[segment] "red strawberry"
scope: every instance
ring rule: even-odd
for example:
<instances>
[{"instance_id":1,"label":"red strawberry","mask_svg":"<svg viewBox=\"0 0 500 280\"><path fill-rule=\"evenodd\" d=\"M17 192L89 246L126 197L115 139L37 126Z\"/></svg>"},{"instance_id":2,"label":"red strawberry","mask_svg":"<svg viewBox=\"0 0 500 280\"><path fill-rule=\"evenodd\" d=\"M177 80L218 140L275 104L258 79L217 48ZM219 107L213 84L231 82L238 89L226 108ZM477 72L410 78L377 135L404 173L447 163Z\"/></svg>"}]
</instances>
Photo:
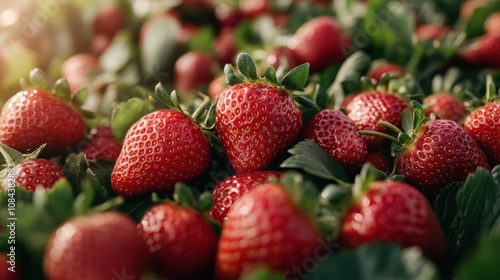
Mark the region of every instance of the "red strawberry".
<instances>
[{"instance_id":1,"label":"red strawberry","mask_svg":"<svg viewBox=\"0 0 500 280\"><path fill-rule=\"evenodd\" d=\"M237 60L239 70L248 74L243 78L238 78L229 65L225 69L228 80L235 79L229 82L231 86L219 96L216 109L216 130L229 161L237 173L265 170L276 157L280 153L286 149L299 135L302 124L302 118L301 113L292 96L287 90L287 84L291 79L284 80L281 87L271 83L262 78L258 78L255 64L248 54L241 53ZM292 85L296 90L302 90L307 80L308 75L300 74L302 86ZM298 73L307 68L302 68L294 73ZM247 69L253 73L246 73ZM272 81L277 79L273 76Z\"/></svg>"},{"instance_id":2,"label":"red strawberry","mask_svg":"<svg viewBox=\"0 0 500 280\"><path fill-rule=\"evenodd\" d=\"M124 15L119 6L115 5L107 5L100 10L94 20L93 24L92 45L93 49L97 54L101 54L109 45L114 37L116 33L125 27L125 20Z\"/></svg>"},{"instance_id":3,"label":"red strawberry","mask_svg":"<svg viewBox=\"0 0 500 280\"><path fill-rule=\"evenodd\" d=\"M86 156L88 160L93 161L98 161L99 159L103 159L109 161L116 161L120 153L122 146L116 139L109 137L97 137L90 140L90 143L83 148L82 151Z\"/></svg>"},{"instance_id":4,"label":"red strawberry","mask_svg":"<svg viewBox=\"0 0 500 280\"><path fill-rule=\"evenodd\" d=\"M390 171L391 163L381 152L377 151L371 151L367 153L367 155L365 163L369 163L375 168L385 173L389 172Z\"/></svg>"},{"instance_id":5,"label":"red strawberry","mask_svg":"<svg viewBox=\"0 0 500 280\"><path fill-rule=\"evenodd\" d=\"M416 31L416 35L419 40L437 40L439 39L453 30L452 28L442 25L433 24L430 24L426 25L422 25L418 27Z\"/></svg>"},{"instance_id":6,"label":"red strawberry","mask_svg":"<svg viewBox=\"0 0 500 280\"><path fill-rule=\"evenodd\" d=\"M272 7L271 6L271 1L263 0L241 0L239 3L239 7L245 17L254 17L266 14L270 12L271 12Z\"/></svg>"},{"instance_id":7,"label":"red strawberry","mask_svg":"<svg viewBox=\"0 0 500 280\"><path fill-rule=\"evenodd\" d=\"M35 191L37 187L41 187L45 189L51 189L55 182L64 177L64 171L60 166L53 162L45 159L39 158L25 160L18 164L16 168L16 181L17 185L21 186L27 190L31 191Z\"/></svg>"},{"instance_id":8,"label":"red strawberry","mask_svg":"<svg viewBox=\"0 0 500 280\"><path fill-rule=\"evenodd\" d=\"M99 138L113 138L114 136L112 127L108 125L104 124L102 125L100 125L92 129L91 130L89 133L89 137L90 139Z\"/></svg>"},{"instance_id":9,"label":"red strawberry","mask_svg":"<svg viewBox=\"0 0 500 280\"><path fill-rule=\"evenodd\" d=\"M73 218L61 225L53 234L46 248L43 260L44 271L48 279L59 280L69 279L73 280L86 279L112 279L124 275L138 279L147 267L150 258L146 244L138 234L135 222L130 217L118 212L104 212Z\"/></svg>"},{"instance_id":10,"label":"red strawberry","mask_svg":"<svg viewBox=\"0 0 500 280\"><path fill-rule=\"evenodd\" d=\"M285 66L286 64L286 69L292 69L298 66L299 64L296 59L293 52L288 48L286 47L273 47L268 53L265 61L265 65L267 66L269 65L276 69L281 65Z\"/></svg>"},{"instance_id":11,"label":"red strawberry","mask_svg":"<svg viewBox=\"0 0 500 280\"><path fill-rule=\"evenodd\" d=\"M214 259L217 242L217 238L214 230L206 219L198 212L192 208L176 205L172 203L162 203L151 208L144 216L139 223L138 228L141 235L146 241L153 256L153 260L162 275L170 279L198 279L206 270Z\"/></svg>"},{"instance_id":12,"label":"red strawberry","mask_svg":"<svg viewBox=\"0 0 500 280\"><path fill-rule=\"evenodd\" d=\"M230 27L225 27L221 29L218 35L215 39L214 44L214 51L218 60L220 65L224 65L233 61L237 51L235 39L235 29Z\"/></svg>"},{"instance_id":13,"label":"red strawberry","mask_svg":"<svg viewBox=\"0 0 500 280\"><path fill-rule=\"evenodd\" d=\"M215 7L215 16L218 22L222 28L235 28L241 21L244 18L241 11L237 8L233 7L230 5L220 2L219 1Z\"/></svg>"},{"instance_id":14,"label":"red strawberry","mask_svg":"<svg viewBox=\"0 0 500 280\"><path fill-rule=\"evenodd\" d=\"M98 72L101 68L99 62L95 56L89 54L81 53L72 56L63 62L61 66L61 73L62 77L66 78L70 86L71 92L74 93L78 89L87 85L88 84L90 75L94 72Z\"/></svg>"},{"instance_id":15,"label":"red strawberry","mask_svg":"<svg viewBox=\"0 0 500 280\"><path fill-rule=\"evenodd\" d=\"M265 183L272 177L278 178L281 176L281 172L269 171L256 171L256 172L236 174L221 181L214 187L213 192L214 203L212 208L209 212L210 216L221 223L227 219L227 214L234 202L250 190L257 186Z\"/></svg>"},{"instance_id":16,"label":"red strawberry","mask_svg":"<svg viewBox=\"0 0 500 280\"><path fill-rule=\"evenodd\" d=\"M203 85L207 85L214 77L213 71L215 71L214 67L216 62L210 54L197 51L191 51L184 54L176 60L174 66L175 88L185 93L190 93Z\"/></svg>"},{"instance_id":17,"label":"red strawberry","mask_svg":"<svg viewBox=\"0 0 500 280\"><path fill-rule=\"evenodd\" d=\"M375 63L370 69L367 74L369 78L373 79L374 80L378 83L384 74L387 74L391 76L403 76L406 72L406 70L402 67L396 64L384 62L382 63Z\"/></svg>"},{"instance_id":18,"label":"red strawberry","mask_svg":"<svg viewBox=\"0 0 500 280\"><path fill-rule=\"evenodd\" d=\"M474 40L472 43L458 51L458 56L468 63L475 66L481 67L500 68L500 56L496 55L500 52L500 34L494 34L492 35L486 34Z\"/></svg>"},{"instance_id":19,"label":"red strawberry","mask_svg":"<svg viewBox=\"0 0 500 280\"><path fill-rule=\"evenodd\" d=\"M470 134L472 138L478 142L481 148L489 159L491 166L494 166L500 164L500 141L499 137L500 125L500 102L496 101L497 102L491 102L475 110L465 119L464 126L465 130Z\"/></svg>"},{"instance_id":20,"label":"red strawberry","mask_svg":"<svg viewBox=\"0 0 500 280\"><path fill-rule=\"evenodd\" d=\"M461 123L468 113L468 111L463 102L449 93L441 92L443 93L437 93L426 96L423 101L423 105L425 109L426 116L430 116L430 114L433 114L440 118L452 120Z\"/></svg>"},{"instance_id":21,"label":"red strawberry","mask_svg":"<svg viewBox=\"0 0 500 280\"><path fill-rule=\"evenodd\" d=\"M454 121L442 119L436 120L431 120L418 126L413 133L413 138L402 146L400 150L400 154L396 157L396 173L404 175L407 182L423 191L423 192L432 196L437 194L449 184L453 182L464 181L467 177L469 173L473 173L479 166L489 170L489 166L485 155L481 150L475 140L466 132L464 128Z\"/></svg>"},{"instance_id":22,"label":"red strawberry","mask_svg":"<svg viewBox=\"0 0 500 280\"><path fill-rule=\"evenodd\" d=\"M431 257L436 258L443 256L447 250L447 242L438 222L426 198L417 190L406 183L394 181L376 181L370 183L366 192L356 199L345 215L340 234L340 241L349 248L354 248L364 244L380 242L397 242L405 247L414 246L420 247L425 254Z\"/></svg>"},{"instance_id":23,"label":"red strawberry","mask_svg":"<svg viewBox=\"0 0 500 280\"><path fill-rule=\"evenodd\" d=\"M322 70L331 65L341 63L345 59L347 51L351 48L350 39L337 22L335 18L327 16L320 16L308 21L301 26L291 38L288 43L288 46L295 54L300 63L311 63L311 72L317 72Z\"/></svg>"},{"instance_id":24,"label":"red strawberry","mask_svg":"<svg viewBox=\"0 0 500 280\"><path fill-rule=\"evenodd\" d=\"M223 76L222 76L214 78L209 84L208 89L208 94L212 99L216 99L227 87L227 85L225 81L225 77Z\"/></svg>"},{"instance_id":25,"label":"red strawberry","mask_svg":"<svg viewBox=\"0 0 500 280\"><path fill-rule=\"evenodd\" d=\"M467 1L463 1L460 7L460 17L465 20L469 19L470 17L473 13L476 8L485 6L487 5L489 1L487 0L465 0Z\"/></svg>"},{"instance_id":26,"label":"red strawberry","mask_svg":"<svg viewBox=\"0 0 500 280\"><path fill-rule=\"evenodd\" d=\"M365 162L367 153L367 145L365 140L359 133L355 123L342 112L334 109L325 109L316 114L309 122L304 129L304 138L311 140L318 144L340 163L345 170L352 174Z\"/></svg>"},{"instance_id":27,"label":"red strawberry","mask_svg":"<svg viewBox=\"0 0 500 280\"><path fill-rule=\"evenodd\" d=\"M19 265L16 264L16 257L14 253L13 257L13 259L5 253L0 253L0 279L5 280L21 280L22 278L20 270ZM12 262L12 264L10 263L8 262Z\"/></svg>"},{"instance_id":28,"label":"red strawberry","mask_svg":"<svg viewBox=\"0 0 500 280\"><path fill-rule=\"evenodd\" d=\"M216 262L216 278L221 280L236 279L245 271L262 264L266 264L271 270L289 273L293 266L300 266L305 259L310 257L322 241L322 236L318 229L309 217L302 212L282 185L274 183L267 183L259 187L252 189L233 204L228 214L228 219L224 222L218 246Z\"/></svg>"},{"instance_id":29,"label":"red strawberry","mask_svg":"<svg viewBox=\"0 0 500 280\"><path fill-rule=\"evenodd\" d=\"M123 142L123 147L115 165L111 176L113 189L118 193L125 196L134 196L169 189L177 182L192 180L205 171L211 159L211 148L200 127L188 117L179 111L162 109L144 116L129 129Z\"/></svg>"},{"instance_id":30,"label":"red strawberry","mask_svg":"<svg viewBox=\"0 0 500 280\"><path fill-rule=\"evenodd\" d=\"M43 150L41 156L46 157L59 156L72 149L85 137L86 125L81 115L65 102L42 90L38 89L30 89L21 91L9 99L3 107L0 116L0 142L23 153L32 152L45 143L47 144Z\"/></svg>"},{"instance_id":31,"label":"red strawberry","mask_svg":"<svg viewBox=\"0 0 500 280\"><path fill-rule=\"evenodd\" d=\"M378 124L379 121L383 120L400 127L401 122L402 112L404 109L409 107L408 103L397 95L376 91L371 92L364 92L357 95L347 106L347 113L349 118L352 119L357 126L359 130L371 130L385 133L389 132L389 129ZM363 135L367 142L368 148L371 150L380 148L389 144L389 141L383 138L370 135Z\"/></svg>"}]
</instances>

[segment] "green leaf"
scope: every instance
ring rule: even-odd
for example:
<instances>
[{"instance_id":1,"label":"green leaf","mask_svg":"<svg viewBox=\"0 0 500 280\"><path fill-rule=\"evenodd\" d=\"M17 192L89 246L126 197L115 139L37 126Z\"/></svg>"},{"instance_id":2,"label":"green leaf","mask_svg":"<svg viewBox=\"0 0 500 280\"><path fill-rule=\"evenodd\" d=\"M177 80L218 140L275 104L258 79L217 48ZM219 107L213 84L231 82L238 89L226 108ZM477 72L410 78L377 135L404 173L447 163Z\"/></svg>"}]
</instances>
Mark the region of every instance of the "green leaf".
<instances>
[{"instance_id":1,"label":"green leaf","mask_svg":"<svg viewBox=\"0 0 500 280\"><path fill-rule=\"evenodd\" d=\"M272 66L268 66L264 69L263 74L264 78L271 83L276 84L278 84L278 80L277 78L276 71Z\"/></svg>"},{"instance_id":2,"label":"green leaf","mask_svg":"<svg viewBox=\"0 0 500 280\"><path fill-rule=\"evenodd\" d=\"M75 154L77 153L72 153L67 156L63 169L66 176L71 185L75 187L78 193L81 182L85 177L86 171L88 167L89 162L88 161L83 153Z\"/></svg>"},{"instance_id":3,"label":"green leaf","mask_svg":"<svg viewBox=\"0 0 500 280\"><path fill-rule=\"evenodd\" d=\"M188 39L187 44L189 49L192 50L200 51L205 52L211 52L213 47L212 45L214 40L215 34L213 27L206 25L208 26L203 26L197 30L195 34Z\"/></svg>"},{"instance_id":4,"label":"green leaf","mask_svg":"<svg viewBox=\"0 0 500 280\"><path fill-rule=\"evenodd\" d=\"M471 254L458 268L457 279L469 280L478 279L489 279L493 280L497 279L500 274L500 267L497 262L500 258L500 234L497 233L489 235L483 236L480 240L478 245Z\"/></svg>"},{"instance_id":5,"label":"green leaf","mask_svg":"<svg viewBox=\"0 0 500 280\"><path fill-rule=\"evenodd\" d=\"M245 77L252 81L253 80L257 80L258 76L256 66L254 61L250 55L247 53L243 52L238 55L237 60L237 67L241 74Z\"/></svg>"},{"instance_id":6,"label":"green leaf","mask_svg":"<svg viewBox=\"0 0 500 280\"><path fill-rule=\"evenodd\" d=\"M316 109L318 112L320 109L320 108L314 101L309 98L304 96L296 95L295 97L294 95L294 100L299 104L305 107L310 108Z\"/></svg>"},{"instance_id":7,"label":"green leaf","mask_svg":"<svg viewBox=\"0 0 500 280\"><path fill-rule=\"evenodd\" d=\"M465 24L464 30L468 38L476 37L484 34L484 23L489 16L495 11L495 5L498 11L498 5L497 1L489 1L488 5L481 5L475 8L472 14L469 18Z\"/></svg>"},{"instance_id":8,"label":"green leaf","mask_svg":"<svg viewBox=\"0 0 500 280\"><path fill-rule=\"evenodd\" d=\"M323 189L320 194L319 201L321 205L326 206L331 209L335 209L342 210L345 204L349 202L352 198L350 194L343 188L337 185L330 184Z\"/></svg>"},{"instance_id":9,"label":"green leaf","mask_svg":"<svg viewBox=\"0 0 500 280\"><path fill-rule=\"evenodd\" d=\"M295 202L299 207L302 211L311 217L316 217L316 213L318 204L318 193L314 184L310 180L306 180L300 173L292 171L288 171L283 174L280 178L279 182L286 188L288 192L292 197Z\"/></svg>"},{"instance_id":10,"label":"green leaf","mask_svg":"<svg viewBox=\"0 0 500 280\"><path fill-rule=\"evenodd\" d=\"M174 197L175 201L179 203L180 205L185 206L191 207L194 206L194 195L190 187L187 185L183 183L177 183L175 186L174 193Z\"/></svg>"},{"instance_id":11,"label":"green leaf","mask_svg":"<svg viewBox=\"0 0 500 280\"><path fill-rule=\"evenodd\" d=\"M432 262L423 256L420 250L416 248L410 248L404 249L396 244L388 243L390 244L373 244L361 246L354 251L341 251L340 253L329 256L323 254L319 254L315 263L315 269L313 269L308 279L313 280L327 279L346 280L356 279L360 280L383 279L405 279L426 280L439 279L439 272Z\"/></svg>"},{"instance_id":12,"label":"green leaf","mask_svg":"<svg viewBox=\"0 0 500 280\"><path fill-rule=\"evenodd\" d=\"M56 220L59 223L61 223L73 215L72 207L73 207L74 198L73 191L72 187L66 179L61 179L56 182L52 188L47 191L47 202L53 214L52 218Z\"/></svg>"},{"instance_id":13,"label":"green leaf","mask_svg":"<svg viewBox=\"0 0 500 280\"><path fill-rule=\"evenodd\" d=\"M372 182L386 179L386 174L379 170L375 168L369 163L363 165L361 170L359 174L355 178L353 189L353 196L358 197L362 196L370 186Z\"/></svg>"},{"instance_id":14,"label":"green leaf","mask_svg":"<svg viewBox=\"0 0 500 280\"><path fill-rule=\"evenodd\" d=\"M32 87L45 90L50 92L51 90L51 84L49 80L49 78L41 69L37 68L34 69L29 72L29 81Z\"/></svg>"},{"instance_id":15,"label":"green leaf","mask_svg":"<svg viewBox=\"0 0 500 280\"><path fill-rule=\"evenodd\" d=\"M58 79L55 83L54 88L54 92L55 96L62 100L70 100L71 96L71 91L67 79L63 78L62 79Z\"/></svg>"},{"instance_id":16,"label":"green leaf","mask_svg":"<svg viewBox=\"0 0 500 280\"><path fill-rule=\"evenodd\" d=\"M213 205L214 199L212 195L212 192L208 191L204 191L206 192L201 193L198 198L196 204L196 208L201 212L205 212L209 211L212 207Z\"/></svg>"},{"instance_id":17,"label":"green leaf","mask_svg":"<svg viewBox=\"0 0 500 280\"><path fill-rule=\"evenodd\" d=\"M335 79L331 86L327 89L327 93L329 97L330 102L329 100L328 104L333 104L337 107L339 107L341 102L340 102L347 93L343 92L342 85L343 81L353 81L358 80L365 74L369 67L371 62L371 58L364 52L358 51L349 56L343 63L338 71Z\"/></svg>"},{"instance_id":18,"label":"green leaf","mask_svg":"<svg viewBox=\"0 0 500 280\"><path fill-rule=\"evenodd\" d=\"M244 271L240 278L238 279L243 280L282 280L283 278L282 273L273 271L268 267L264 265L260 265L258 266L249 270Z\"/></svg>"},{"instance_id":19,"label":"green leaf","mask_svg":"<svg viewBox=\"0 0 500 280\"><path fill-rule=\"evenodd\" d=\"M226 64L224 68L224 72L226 84L230 85L230 86L238 84L243 83L243 79L242 79L236 74L234 70L230 64Z\"/></svg>"},{"instance_id":20,"label":"green leaf","mask_svg":"<svg viewBox=\"0 0 500 280\"><path fill-rule=\"evenodd\" d=\"M413 131L416 131L420 126L422 124L425 122L425 111L422 105L418 102L414 100L413 99L410 103L410 104L413 109L413 115L414 113L413 119L414 123L413 124Z\"/></svg>"},{"instance_id":21,"label":"green leaf","mask_svg":"<svg viewBox=\"0 0 500 280\"><path fill-rule=\"evenodd\" d=\"M134 97L125 102L120 103L113 109L112 115L111 122L115 138L121 140L123 140L129 128L142 117L147 114L153 111L148 101L138 98Z\"/></svg>"},{"instance_id":22,"label":"green leaf","mask_svg":"<svg viewBox=\"0 0 500 280\"><path fill-rule=\"evenodd\" d=\"M414 130L414 126L413 126L415 122L413 113L410 109L406 108L405 108L402 113L402 127L404 132L408 135L413 135Z\"/></svg>"},{"instance_id":23,"label":"green leaf","mask_svg":"<svg viewBox=\"0 0 500 280\"><path fill-rule=\"evenodd\" d=\"M348 177L340 164L327 152L317 144L310 140L306 140L300 142L288 151L292 156L285 160L280 166L284 168L295 168L302 169L307 172L318 177L336 181L340 184L348 184Z\"/></svg>"},{"instance_id":24,"label":"green leaf","mask_svg":"<svg viewBox=\"0 0 500 280\"><path fill-rule=\"evenodd\" d=\"M109 72L115 73L119 71L125 67L127 63L131 60L134 54L133 46L132 41L132 35L129 30L124 29L118 32L113 38L110 44L102 54L100 55L99 60L100 64L104 71Z\"/></svg>"},{"instance_id":25,"label":"green leaf","mask_svg":"<svg viewBox=\"0 0 500 280\"><path fill-rule=\"evenodd\" d=\"M85 101L89 95L89 92L87 88L85 87L84 87L77 89L77 90L74 94L73 98L72 99L76 105L82 105Z\"/></svg>"},{"instance_id":26,"label":"green leaf","mask_svg":"<svg viewBox=\"0 0 500 280\"><path fill-rule=\"evenodd\" d=\"M290 90L303 91L304 88L307 84L309 77L309 70L310 66L309 62L304 64L300 65L291 70L287 73L285 75L281 81L281 83L286 89Z\"/></svg>"},{"instance_id":27,"label":"green leaf","mask_svg":"<svg viewBox=\"0 0 500 280\"><path fill-rule=\"evenodd\" d=\"M24 160L24 155L20 152L14 149L13 149L6 145L2 143L0 143L0 152L4 159L7 164L14 164L19 163Z\"/></svg>"}]
</instances>

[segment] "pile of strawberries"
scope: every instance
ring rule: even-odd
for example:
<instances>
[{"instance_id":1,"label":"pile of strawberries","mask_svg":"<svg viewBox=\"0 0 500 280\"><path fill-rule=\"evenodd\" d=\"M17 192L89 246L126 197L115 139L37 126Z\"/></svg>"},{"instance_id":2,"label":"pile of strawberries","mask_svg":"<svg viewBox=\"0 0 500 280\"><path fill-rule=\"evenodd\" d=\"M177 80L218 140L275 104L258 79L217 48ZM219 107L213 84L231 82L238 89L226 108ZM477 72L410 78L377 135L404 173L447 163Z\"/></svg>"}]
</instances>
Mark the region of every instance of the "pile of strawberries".
<instances>
[{"instance_id":1,"label":"pile of strawberries","mask_svg":"<svg viewBox=\"0 0 500 280\"><path fill-rule=\"evenodd\" d=\"M124 0L101 8L92 20L87 52L73 54L61 63L57 77L48 76L46 69L35 68L21 82L21 89L4 102L0 115L0 279L440 279L492 279L500 273L496 260L500 257L500 110L497 85L500 80L500 4L495 1L327 1L315 0L275 1L247 0L233 1L185 0L159 11L150 2L149 12Z\"/></svg>"}]
</instances>

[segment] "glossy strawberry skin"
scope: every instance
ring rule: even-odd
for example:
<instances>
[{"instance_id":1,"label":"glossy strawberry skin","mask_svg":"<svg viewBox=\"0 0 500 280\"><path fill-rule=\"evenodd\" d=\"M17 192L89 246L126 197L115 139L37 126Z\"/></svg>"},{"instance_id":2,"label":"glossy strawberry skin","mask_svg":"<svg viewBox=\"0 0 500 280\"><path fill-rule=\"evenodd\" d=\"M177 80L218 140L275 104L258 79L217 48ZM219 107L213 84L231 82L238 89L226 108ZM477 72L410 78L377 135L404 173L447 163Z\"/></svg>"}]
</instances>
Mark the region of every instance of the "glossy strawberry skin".
<instances>
[{"instance_id":1,"label":"glossy strawberry skin","mask_svg":"<svg viewBox=\"0 0 500 280\"><path fill-rule=\"evenodd\" d=\"M39 158L33 159L25 160L18 164L16 168L16 181L17 185L21 186L27 190L31 191L35 191L37 187L42 187L45 189L51 189L54 183L58 180L64 177L64 172L62 168L54 162L45 159Z\"/></svg>"},{"instance_id":2,"label":"glossy strawberry skin","mask_svg":"<svg viewBox=\"0 0 500 280\"><path fill-rule=\"evenodd\" d=\"M257 172L241 173L228 177L216 184L213 190L213 195L214 201L213 206L209 213L210 216L221 223L227 219L227 214L234 202L255 187L265 183L272 177L277 178L281 176L281 172L271 171L255 171Z\"/></svg>"},{"instance_id":3,"label":"glossy strawberry skin","mask_svg":"<svg viewBox=\"0 0 500 280\"><path fill-rule=\"evenodd\" d=\"M98 137L91 140L90 143L83 148L82 151L86 156L88 160L93 161L98 161L99 159L103 159L109 161L116 161L121 151L122 146L116 139L109 137Z\"/></svg>"},{"instance_id":4,"label":"glossy strawberry skin","mask_svg":"<svg viewBox=\"0 0 500 280\"><path fill-rule=\"evenodd\" d=\"M488 158L491 166L494 166L500 164L500 111L500 101L489 103L475 110L468 116L464 122L464 129L476 140L483 151Z\"/></svg>"},{"instance_id":5,"label":"glossy strawberry skin","mask_svg":"<svg viewBox=\"0 0 500 280\"><path fill-rule=\"evenodd\" d=\"M146 115L134 124L127 133L123 142L123 146L112 173L111 177L113 189L118 193L125 196L135 196L152 192L167 190L180 181L189 181L197 177L207 168L211 158L211 149L208 142L200 128L193 121L183 114L173 110L163 109Z\"/></svg>"},{"instance_id":6,"label":"glossy strawberry skin","mask_svg":"<svg viewBox=\"0 0 500 280\"><path fill-rule=\"evenodd\" d=\"M141 275L145 270L150 260L150 255L146 244L137 231L136 224L130 217L118 212L103 212L74 218L61 225L53 234L46 248L43 260L44 269L47 279L58 280L63 280L67 279L76 280L105 279L112 279L125 274L136 279L140 279Z\"/></svg>"},{"instance_id":7,"label":"glossy strawberry skin","mask_svg":"<svg viewBox=\"0 0 500 280\"><path fill-rule=\"evenodd\" d=\"M325 109L316 114L305 127L304 132L304 139L311 140L319 145L324 149L335 159L341 164L344 169L352 174L365 162L367 154L367 145L365 140L359 133L355 123L342 112L338 110L330 109Z\"/></svg>"},{"instance_id":8,"label":"glossy strawberry skin","mask_svg":"<svg viewBox=\"0 0 500 280\"><path fill-rule=\"evenodd\" d=\"M176 60L174 65L175 87L182 92L191 92L201 86L209 83L214 77L213 70L214 72L214 66L216 62L209 54L196 51L192 51L184 54Z\"/></svg>"},{"instance_id":9,"label":"glossy strawberry skin","mask_svg":"<svg viewBox=\"0 0 500 280\"><path fill-rule=\"evenodd\" d=\"M409 107L408 103L395 95L376 91L371 92L364 92L357 95L347 106L347 113L349 118L352 119L357 126L359 130L371 130L386 133L390 133L389 129L377 123L380 121L386 121L398 127L401 127L401 120L402 112L404 109ZM367 143L369 150L372 150L389 145L389 140L380 137L368 135L363 135Z\"/></svg>"},{"instance_id":10,"label":"glossy strawberry skin","mask_svg":"<svg viewBox=\"0 0 500 280\"><path fill-rule=\"evenodd\" d=\"M416 189L406 183L394 181L377 181L371 183L366 193L361 196L347 212L342 225L340 236L341 243L349 248L355 248L361 245L379 242L397 242L405 247L414 246L420 247L425 254L435 259L446 253L447 247L447 242L438 222L426 198Z\"/></svg>"},{"instance_id":11,"label":"glossy strawberry skin","mask_svg":"<svg viewBox=\"0 0 500 280\"><path fill-rule=\"evenodd\" d=\"M369 163L375 168L385 173L388 173L391 169L391 163L388 158L378 151L371 151L367 153L367 154L365 163Z\"/></svg>"},{"instance_id":12,"label":"glossy strawberry skin","mask_svg":"<svg viewBox=\"0 0 500 280\"><path fill-rule=\"evenodd\" d=\"M403 76L406 72L406 70L402 67L396 64L388 63L382 63L380 64L375 66L369 70L367 74L369 78L373 79L374 80L378 83L383 75L387 74L391 76Z\"/></svg>"},{"instance_id":13,"label":"glossy strawberry skin","mask_svg":"<svg viewBox=\"0 0 500 280\"><path fill-rule=\"evenodd\" d=\"M474 42L470 45L458 51L458 56L462 58L466 63L479 67L500 68L500 56L496 55L500 52L500 34L495 34L491 35L487 34L480 37Z\"/></svg>"},{"instance_id":14,"label":"glossy strawberry skin","mask_svg":"<svg viewBox=\"0 0 500 280\"><path fill-rule=\"evenodd\" d=\"M191 208L179 206L174 204L162 203L148 210L139 223L138 228L140 234L149 246L149 249L153 256L153 262L162 275L170 279L198 279L206 270L211 264L215 256L215 251L217 243L217 238L214 230L206 219L198 212Z\"/></svg>"},{"instance_id":15,"label":"glossy strawberry skin","mask_svg":"<svg viewBox=\"0 0 500 280\"><path fill-rule=\"evenodd\" d=\"M45 143L47 144L40 155L43 157L49 157L58 156L70 151L84 138L86 131L86 125L82 117L71 107L62 101L40 89L28 89L30 90L21 91L9 99L3 107L0 116L0 142L23 153L27 153L32 152Z\"/></svg>"},{"instance_id":16,"label":"glossy strawberry skin","mask_svg":"<svg viewBox=\"0 0 500 280\"><path fill-rule=\"evenodd\" d=\"M61 75L66 78L69 84L72 94L78 89L85 86L89 83L89 76L94 72L100 71L101 68L97 57L90 54L83 53L79 53L72 56L65 60L61 66Z\"/></svg>"},{"instance_id":17,"label":"glossy strawberry skin","mask_svg":"<svg viewBox=\"0 0 500 280\"><path fill-rule=\"evenodd\" d=\"M265 170L279 153L288 147L299 135L302 125L301 113L291 96L285 91L279 90L274 86L264 83L242 83L230 87L219 96L216 111L216 129L229 161L237 173Z\"/></svg>"},{"instance_id":18,"label":"glossy strawberry skin","mask_svg":"<svg viewBox=\"0 0 500 280\"><path fill-rule=\"evenodd\" d=\"M326 16L320 16L308 21L300 27L288 42L288 46L296 56L300 63L310 62L311 72L315 72L320 71L331 65L341 63L345 58L347 52L351 46L350 39L337 22L335 18Z\"/></svg>"},{"instance_id":19,"label":"glossy strawberry skin","mask_svg":"<svg viewBox=\"0 0 500 280\"><path fill-rule=\"evenodd\" d=\"M463 102L456 98L450 93L437 93L426 96L423 101L423 105L425 109L426 116L433 114L440 118L452 120L461 123L467 115L468 111Z\"/></svg>"},{"instance_id":20,"label":"glossy strawberry skin","mask_svg":"<svg viewBox=\"0 0 500 280\"><path fill-rule=\"evenodd\" d=\"M427 194L436 195L449 184L453 182L464 181L469 173L473 172L479 167L490 169L485 155L481 150L475 140L457 123L450 120L438 119L433 120L421 125L416 133L415 138L410 142L396 159L396 172L405 176L405 180L412 185L418 188Z\"/></svg>"},{"instance_id":21,"label":"glossy strawberry skin","mask_svg":"<svg viewBox=\"0 0 500 280\"><path fill-rule=\"evenodd\" d=\"M237 279L243 271L264 263L268 265L271 270L287 272L295 265L299 265L307 258L311 256L322 240L322 236L309 217L305 216L294 203L289 195L281 185L271 183L267 183L250 191L234 203L228 214L228 219L224 222L218 246L216 262L216 277L221 280L232 279Z\"/></svg>"}]
</instances>

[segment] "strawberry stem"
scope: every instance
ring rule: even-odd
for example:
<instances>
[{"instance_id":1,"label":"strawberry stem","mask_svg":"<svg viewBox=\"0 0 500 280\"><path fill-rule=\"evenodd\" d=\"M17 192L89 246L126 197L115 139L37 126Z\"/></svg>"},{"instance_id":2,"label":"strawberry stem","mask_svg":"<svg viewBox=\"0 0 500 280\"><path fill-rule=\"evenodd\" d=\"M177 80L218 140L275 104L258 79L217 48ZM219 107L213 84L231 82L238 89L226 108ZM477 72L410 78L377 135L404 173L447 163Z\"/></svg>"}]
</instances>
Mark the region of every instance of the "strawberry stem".
<instances>
[{"instance_id":1,"label":"strawberry stem","mask_svg":"<svg viewBox=\"0 0 500 280\"><path fill-rule=\"evenodd\" d=\"M397 134L399 134L403 132L403 131L396 126L386 121L379 121L378 124L383 126L393 131Z\"/></svg>"},{"instance_id":2,"label":"strawberry stem","mask_svg":"<svg viewBox=\"0 0 500 280\"><path fill-rule=\"evenodd\" d=\"M202 103L196 109L191 116L193 120L197 120L206 110L209 105L211 104L212 100L211 98L206 95L200 93L199 95L203 98Z\"/></svg>"},{"instance_id":3,"label":"strawberry stem","mask_svg":"<svg viewBox=\"0 0 500 280\"><path fill-rule=\"evenodd\" d=\"M375 131L369 130L359 130L359 133L362 135L369 135L379 137L390 140L390 141L395 143L399 143L399 141L397 138L387 134Z\"/></svg>"}]
</instances>

